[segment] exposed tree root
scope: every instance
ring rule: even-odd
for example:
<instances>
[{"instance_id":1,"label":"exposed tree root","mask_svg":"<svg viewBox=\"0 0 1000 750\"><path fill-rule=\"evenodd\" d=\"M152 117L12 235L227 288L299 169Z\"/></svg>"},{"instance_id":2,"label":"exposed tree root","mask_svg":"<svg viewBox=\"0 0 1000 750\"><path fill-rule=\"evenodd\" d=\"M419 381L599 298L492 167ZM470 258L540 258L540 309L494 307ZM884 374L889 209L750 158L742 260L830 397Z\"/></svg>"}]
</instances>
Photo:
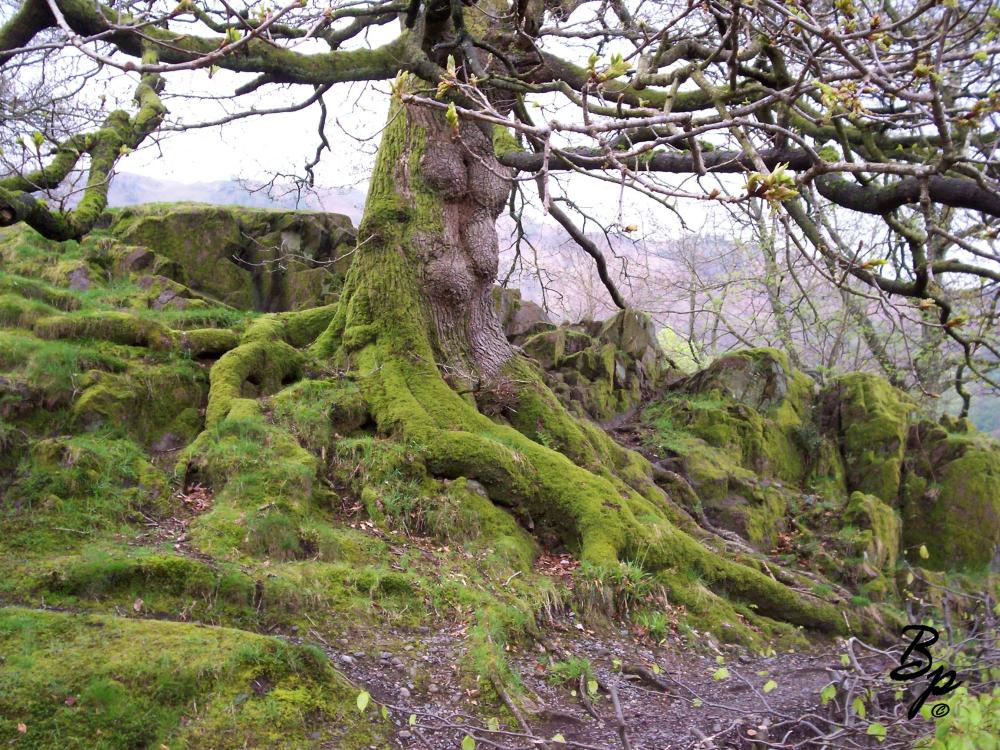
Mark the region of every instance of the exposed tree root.
<instances>
[{"instance_id":1,"label":"exposed tree root","mask_svg":"<svg viewBox=\"0 0 1000 750\"><path fill-rule=\"evenodd\" d=\"M499 423L481 414L473 403L450 387L437 367L420 306L415 274L407 269L402 251L388 249L359 256L351 272L356 290L321 337L326 347L339 340L341 365L349 361L358 372L360 384L379 429L419 444L429 471L442 478L473 478L483 484L494 502L508 508L528 524L541 524L578 552L581 560L603 569L616 566L620 560L634 561L650 572L665 572L676 586L678 573L694 573L719 595L751 604L767 617L826 630L843 631L845 621L831 605L811 600L752 568L724 559L678 528L671 519L684 517L651 480L644 459L618 446L595 426L584 424L564 410L529 363L514 357L503 376L517 380L517 400L510 410L512 425Z\"/></svg>"},{"instance_id":2,"label":"exposed tree root","mask_svg":"<svg viewBox=\"0 0 1000 750\"><path fill-rule=\"evenodd\" d=\"M31 327L36 335L45 339L75 339L80 338L101 340L124 345L146 347L156 350L180 349L194 356L217 356L235 347L239 340L237 334L227 329L206 328L180 331L171 329L158 322L123 312L101 312L95 313L61 315L44 317L35 321Z\"/></svg>"},{"instance_id":3,"label":"exposed tree root","mask_svg":"<svg viewBox=\"0 0 1000 750\"><path fill-rule=\"evenodd\" d=\"M479 173L492 155L477 146L483 134L462 131L461 143L480 149L470 155L454 147L448 126L397 108L385 129L359 235L363 236L337 306L307 313L264 316L252 325L239 346L222 357L212 370L207 422L210 428L229 414L259 407L239 394L248 379L270 390L300 373L304 359L295 349L315 338L310 354L354 374L379 431L418 445L427 469L436 477L476 479L494 503L510 510L535 535L554 536L596 569L617 571L624 560L640 566L676 595L719 597L744 603L765 617L829 631L844 631L844 618L834 607L794 591L752 567L725 558L698 542L707 535L651 480L651 466L638 455L620 447L602 430L569 414L542 381L536 368L493 334L493 322L481 320L495 272L496 239L491 216L496 190L480 197L475 189L488 180ZM497 388L507 395L500 422L482 414L475 402Z\"/></svg>"},{"instance_id":4,"label":"exposed tree root","mask_svg":"<svg viewBox=\"0 0 1000 750\"><path fill-rule=\"evenodd\" d=\"M256 401L240 398L244 383L250 381L266 392L273 392L283 384L300 377L304 358L294 347L309 344L327 326L335 311L334 305L299 312L264 315L251 325L242 338L240 345L223 355L210 372L211 385L206 413L206 427L215 426L235 408L252 411L257 411Z\"/></svg>"}]
</instances>

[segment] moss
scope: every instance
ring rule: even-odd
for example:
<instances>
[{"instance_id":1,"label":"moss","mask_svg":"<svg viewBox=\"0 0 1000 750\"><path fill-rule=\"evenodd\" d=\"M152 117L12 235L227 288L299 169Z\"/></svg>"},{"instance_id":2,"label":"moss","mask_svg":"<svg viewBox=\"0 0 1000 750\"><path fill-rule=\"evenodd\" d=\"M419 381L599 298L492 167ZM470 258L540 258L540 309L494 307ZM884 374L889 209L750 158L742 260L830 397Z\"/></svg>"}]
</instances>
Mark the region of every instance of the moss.
<instances>
[{"instance_id":1,"label":"moss","mask_svg":"<svg viewBox=\"0 0 1000 750\"><path fill-rule=\"evenodd\" d=\"M890 505L897 505L909 417L914 408L909 399L883 379L864 373L853 373L836 378L820 396L822 419L825 430L838 441L844 461L848 489L874 495Z\"/></svg>"},{"instance_id":2,"label":"moss","mask_svg":"<svg viewBox=\"0 0 1000 750\"><path fill-rule=\"evenodd\" d=\"M339 678L317 651L241 631L171 622L73 615L8 608L0 610L0 649L9 656L0 666L0 738L24 747L41 748L222 747L317 748L364 736L375 742L384 741L380 720L351 712L354 691ZM28 732L19 733L17 723L25 723Z\"/></svg>"},{"instance_id":3,"label":"moss","mask_svg":"<svg viewBox=\"0 0 1000 750\"><path fill-rule=\"evenodd\" d=\"M925 565L936 568L983 569L991 563L1000 545L1000 443L988 436L966 429L952 433L943 426L924 422L911 429L905 476L902 488L903 538L906 551L911 561L916 561L914 554L923 544L931 556Z\"/></svg>"},{"instance_id":4,"label":"moss","mask_svg":"<svg viewBox=\"0 0 1000 750\"><path fill-rule=\"evenodd\" d=\"M276 423L282 425L298 438L308 448L317 453L332 446L335 436L347 436L365 424L368 418L367 408L358 386L349 380L304 380L280 391L271 400L272 416Z\"/></svg>"},{"instance_id":5,"label":"moss","mask_svg":"<svg viewBox=\"0 0 1000 750\"><path fill-rule=\"evenodd\" d=\"M227 329L207 328L183 331L179 335L179 345L181 349L194 357L201 357L205 356L216 357L235 348L239 342L239 338L236 333Z\"/></svg>"},{"instance_id":6,"label":"moss","mask_svg":"<svg viewBox=\"0 0 1000 750\"><path fill-rule=\"evenodd\" d=\"M851 496L843 516L843 522L870 532L862 536L862 552L866 562L879 572L892 572L895 568L900 546L901 522L895 510L874 496L855 491Z\"/></svg>"},{"instance_id":7,"label":"moss","mask_svg":"<svg viewBox=\"0 0 1000 750\"><path fill-rule=\"evenodd\" d=\"M50 317L38 320L34 326L34 333L42 339L68 339L72 338L105 340L120 344L135 346L147 346L154 349L167 349L172 347L174 340L169 329L154 321L142 319L127 313L117 312L106 312L102 313L81 313Z\"/></svg>"},{"instance_id":8,"label":"moss","mask_svg":"<svg viewBox=\"0 0 1000 750\"><path fill-rule=\"evenodd\" d=\"M204 562L177 555L149 554L131 557L94 550L82 559L70 561L43 575L36 585L49 591L87 598L101 597L124 590L130 595L140 596L150 600L162 594L204 596L211 594L217 586L217 573ZM249 585L244 590L249 594L253 587Z\"/></svg>"},{"instance_id":9,"label":"moss","mask_svg":"<svg viewBox=\"0 0 1000 750\"><path fill-rule=\"evenodd\" d=\"M487 564L494 558L500 565L523 572L529 571L538 551L538 546L534 539L522 528L510 514L494 505L480 486L471 484L463 477L448 484L445 494L431 499L426 510L426 528L438 538L448 542L459 544L473 552L484 550L488 552Z\"/></svg>"},{"instance_id":10,"label":"moss","mask_svg":"<svg viewBox=\"0 0 1000 750\"><path fill-rule=\"evenodd\" d=\"M336 311L336 305L325 305L295 312L283 313L279 317L284 324L284 339L293 346L301 347L312 343L328 326Z\"/></svg>"},{"instance_id":11,"label":"moss","mask_svg":"<svg viewBox=\"0 0 1000 750\"><path fill-rule=\"evenodd\" d=\"M533 335L525 341L522 347L527 355L533 359L544 369L551 369L560 363L565 353L566 333L563 328L551 331L546 331Z\"/></svg>"},{"instance_id":12,"label":"moss","mask_svg":"<svg viewBox=\"0 0 1000 750\"><path fill-rule=\"evenodd\" d=\"M176 263L180 281L190 288L238 308L268 311L315 306L326 301L343 273L351 256L347 249L354 244L354 234L347 217L321 212L270 210L189 204L132 206L114 211L111 228L115 236L129 243L146 247L155 253Z\"/></svg>"},{"instance_id":13,"label":"moss","mask_svg":"<svg viewBox=\"0 0 1000 750\"><path fill-rule=\"evenodd\" d=\"M777 540L777 534L785 529L784 519L787 509L785 493L773 487L765 487L754 493L753 501L746 511L746 536L752 543L761 548L770 548Z\"/></svg>"},{"instance_id":14,"label":"moss","mask_svg":"<svg viewBox=\"0 0 1000 750\"><path fill-rule=\"evenodd\" d=\"M7 491L5 504L2 510L6 532L3 545L10 548L44 550L78 544L90 535L103 530L117 529L146 515L157 516L165 512L167 500L167 479L147 461L143 452L135 443L100 433L38 441L31 446L30 453L18 470L14 485Z\"/></svg>"},{"instance_id":15,"label":"moss","mask_svg":"<svg viewBox=\"0 0 1000 750\"><path fill-rule=\"evenodd\" d=\"M33 388L41 391L57 401L66 398L79 388L82 373L93 369L110 372L124 372L128 366L121 357L95 346L83 343L40 340L24 332L12 332L0 330L0 369L17 371L32 384Z\"/></svg>"},{"instance_id":16,"label":"moss","mask_svg":"<svg viewBox=\"0 0 1000 750\"><path fill-rule=\"evenodd\" d=\"M238 212L220 207L190 207L178 206L165 209L152 206L116 211L112 229L116 236L133 245L142 245L179 264L184 275L178 280L193 288L204 292L228 304L245 309L254 309L254 290L251 271L234 263L246 241L241 234Z\"/></svg>"},{"instance_id":17,"label":"moss","mask_svg":"<svg viewBox=\"0 0 1000 750\"><path fill-rule=\"evenodd\" d=\"M239 416L234 415L209 428L181 455L179 466L189 481L199 481L217 491L210 511L198 517L191 527L191 537L194 544L206 553L221 557L231 556L234 551L283 559L305 555L311 550L301 539L300 526L310 506L318 464L313 455L304 450L290 434L268 424L259 415Z\"/></svg>"},{"instance_id":18,"label":"moss","mask_svg":"<svg viewBox=\"0 0 1000 750\"><path fill-rule=\"evenodd\" d=\"M283 341L277 340L271 341L259 340L243 344L223 355L210 372L211 387L206 415L206 424L211 427L217 424L229 414L237 401L242 398L244 384L250 381L265 393L277 391L280 386L299 374L303 357L294 349Z\"/></svg>"},{"instance_id":19,"label":"moss","mask_svg":"<svg viewBox=\"0 0 1000 750\"><path fill-rule=\"evenodd\" d=\"M494 154L498 157L508 153L515 152L523 150L512 133L508 129L498 125L494 125L492 131Z\"/></svg>"},{"instance_id":20,"label":"moss","mask_svg":"<svg viewBox=\"0 0 1000 750\"><path fill-rule=\"evenodd\" d=\"M707 368L679 383L679 391L662 400L656 414L667 415L676 426L737 457L737 462L755 473L797 485L803 481L810 458L801 438L812 429L810 409L813 385L809 378L790 367L784 354L771 349L752 349L733 353L718 359Z\"/></svg>"},{"instance_id":21,"label":"moss","mask_svg":"<svg viewBox=\"0 0 1000 750\"><path fill-rule=\"evenodd\" d=\"M56 312L50 306L44 303L24 298L18 295L10 294L0 294L0 327L17 327L30 329L36 321Z\"/></svg>"},{"instance_id":22,"label":"moss","mask_svg":"<svg viewBox=\"0 0 1000 750\"><path fill-rule=\"evenodd\" d=\"M147 366L133 365L126 373L118 374L94 373L91 379L93 384L86 388L74 404L72 412L77 424L89 429L108 427L123 429L141 442L151 444L169 432L186 443L193 439L192 429L200 426L200 419L191 420L189 410L197 410L203 407L207 396L207 382L203 371L190 362L179 361L174 363Z\"/></svg>"}]
</instances>

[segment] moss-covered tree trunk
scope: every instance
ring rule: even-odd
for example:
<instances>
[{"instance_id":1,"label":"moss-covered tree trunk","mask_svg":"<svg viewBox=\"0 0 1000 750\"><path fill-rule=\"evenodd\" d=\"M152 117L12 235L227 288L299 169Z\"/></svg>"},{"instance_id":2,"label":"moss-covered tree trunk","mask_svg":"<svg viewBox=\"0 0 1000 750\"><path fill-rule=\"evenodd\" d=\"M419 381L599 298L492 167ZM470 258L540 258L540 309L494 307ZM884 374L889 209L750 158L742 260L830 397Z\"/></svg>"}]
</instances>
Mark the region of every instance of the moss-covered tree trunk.
<instances>
[{"instance_id":1,"label":"moss-covered tree trunk","mask_svg":"<svg viewBox=\"0 0 1000 750\"><path fill-rule=\"evenodd\" d=\"M509 177L493 157L492 139L468 122L453 131L442 114L394 102L383 136L359 234L359 247L333 320L312 345L314 353L356 374L379 431L411 441L421 448L428 468L439 477L475 479L483 484L493 502L506 508L531 528L557 538L590 564L607 569L627 559L658 573L678 594L692 580L706 583L715 594L754 605L761 614L809 626L838 630L844 623L839 613L782 585L752 567L733 562L705 548L693 537L700 532L650 479L650 466L641 457L618 446L600 429L569 414L542 381L538 370L506 342L490 298L499 260L495 222L509 192Z\"/></svg>"}]
</instances>

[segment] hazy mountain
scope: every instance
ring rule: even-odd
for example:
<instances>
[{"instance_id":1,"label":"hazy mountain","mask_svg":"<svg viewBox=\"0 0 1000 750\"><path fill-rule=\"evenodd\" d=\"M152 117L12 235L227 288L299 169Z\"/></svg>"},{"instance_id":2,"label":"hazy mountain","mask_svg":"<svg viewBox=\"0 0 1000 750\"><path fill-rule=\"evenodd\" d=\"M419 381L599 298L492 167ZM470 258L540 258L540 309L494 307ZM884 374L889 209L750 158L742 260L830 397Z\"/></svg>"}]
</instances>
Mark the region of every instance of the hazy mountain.
<instances>
[{"instance_id":1,"label":"hazy mountain","mask_svg":"<svg viewBox=\"0 0 1000 750\"><path fill-rule=\"evenodd\" d=\"M253 191L238 180L224 180L188 183L123 172L114 177L109 190L109 205L114 206L134 205L143 203L188 201L222 205L235 205L251 207L316 209L348 215L356 225L360 219L365 197L363 192L354 188L315 188L298 196L294 190L279 189Z\"/></svg>"}]
</instances>

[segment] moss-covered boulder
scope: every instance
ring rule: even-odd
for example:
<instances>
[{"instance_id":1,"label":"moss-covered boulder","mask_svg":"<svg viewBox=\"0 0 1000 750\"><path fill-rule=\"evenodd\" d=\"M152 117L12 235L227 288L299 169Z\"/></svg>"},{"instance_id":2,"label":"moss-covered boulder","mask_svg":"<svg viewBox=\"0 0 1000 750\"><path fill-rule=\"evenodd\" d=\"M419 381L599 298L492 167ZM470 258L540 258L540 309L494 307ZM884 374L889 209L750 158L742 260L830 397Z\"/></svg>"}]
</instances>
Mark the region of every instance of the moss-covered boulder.
<instances>
[{"instance_id":1,"label":"moss-covered boulder","mask_svg":"<svg viewBox=\"0 0 1000 750\"><path fill-rule=\"evenodd\" d=\"M36 552L75 545L97 532L115 530L135 521L158 517L167 511L169 500L169 487L165 474L151 464L143 450L135 442L105 433L89 433L71 437L51 438L33 442L11 485L0 493L0 522L4 526L4 545Z\"/></svg>"},{"instance_id":2,"label":"moss-covered boulder","mask_svg":"<svg viewBox=\"0 0 1000 750\"><path fill-rule=\"evenodd\" d=\"M663 374L665 361L655 339L653 324L649 316L634 310L623 310L604 322L586 320L556 327L540 322L528 328L536 332L524 337L515 336L510 340L521 344L526 354L540 364L548 384L564 403L577 414L601 421L608 420L638 406L643 398L651 393ZM505 295L497 298L503 313L503 305L512 306ZM531 303L521 303L518 296L514 301L521 305Z\"/></svg>"},{"instance_id":3,"label":"moss-covered boulder","mask_svg":"<svg viewBox=\"0 0 1000 750\"><path fill-rule=\"evenodd\" d=\"M650 316L635 309L626 309L617 313L606 321L601 327L597 337L614 344L623 352L635 358L640 359L648 352L658 350L654 326Z\"/></svg>"},{"instance_id":4,"label":"moss-covered boulder","mask_svg":"<svg viewBox=\"0 0 1000 750\"><path fill-rule=\"evenodd\" d=\"M858 549L865 565L871 568L875 575L884 572L891 573L895 567L900 546L901 522L895 510L875 496L854 492L851 496L843 515L843 523L847 526L851 526L860 531L856 541Z\"/></svg>"},{"instance_id":5,"label":"moss-covered boulder","mask_svg":"<svg viewBox=\"0 0 1000 750\"><path fill-rule=\"evenodd\" d=\"M910 428L907 444L901 495L904 546L911 559L917 561L916 554L923 545L930 557L920 564L935 568L983 569L1000 558L1000 442L978 431L967 422L944 419L941 423L922 421Z\"/></svg>"},{"instance_id":6,"label":"moss-covered boulder","mask_svg":"<svg viewBox=\"0 0 1000 750\"><path fill-rule=\"evenodd\" d=\"M677 383L661 403L674 427L699 437L711 445L724 450L741 466L757 474L795 485L800 484L822 453L822 441L815 437L812 419L813 382L802 373L791 368L783 353L770 349L756 349L737 352L718 358L707 368Z\"/></svg>"},{"instance_id":7,"label":"moss-covered boulder","mask_svg":"<svg viewBox=\"0 0 1000 750\"><path fill-rule=\"evenodd\" d=\"M92 371L87 379L90 384L73 404L72 412L78 427L89 430L105 427L123 428L140 442L152 444L170 435L167 441L174 448L190 442L202 428L203 420L198 414L207 401L208 378L205 372L191 361L182 361L159 366L135 365L125 373L117 374Z\"/></svg>"},{"instance_id":8,"label":"moss-covered boulder","mask_svg":"<svg viewBox=\"0 0 1000 750\"><path fill-rule=\"evenodd\" d=\"M331 302L350 263L355 237L350 220L345 216L320 212L256 209L189 204L149 205L121 208L108 213L111 233L131 248L118 254L118 263L133 271L149 269L177 280L192 289L239 308L272 311L298 309ZM160 257L173 264L168 272Z\"/></svg>"},{"instance_id":9,"label":"moss-covered boulder","mask_svg":"<svg viewBox=\"0 0 1000 750\"><path fill-rule=\"evenodd\" d=\"M792 369L785 355L777 350L762 348L742 350L718 358L707 367L688 378L682 386L684 390L693 393L708 393L714 390L734 401L742 403L760 412L766 411L780 404L790 397L799 401L810 396L811 382L806 376ZM793 408L798 410L802 404L796 403Z\"/></svg>"},{"instance_id":10,"label":"moss-covered boulder","mask_svg":"<svg viewBox=\"0 0 1000 750\"><path fill-rule=\"evenodd\" d=\"M907 396L883 379L866 373L852 373L835 378L820 394L820 419L824 432L837 441L844 461L848 489L873 495L894 506L898 504L900 481L908 428L908 418L916 407Z\"/></svg>"},{"instance_id":11,"label":"moss-covered boulder","mask_svg":"<svg viewBox=\"0 0 1000 750\"><path fill-rule=\"evenodd\" d=\"M527 337L545 330L551 330L556 327L540 305L528 300L523 300L519 289L515 289L496 286L492 291L494 303L505 335L512 343L519 344L523 343Z\"/></svg>"},{"instance_id":12,"label":"moss-covered boulder","mask_svg":"<svg viewBox=\"0 0 1000 750\"><path fill-rule=\"evenodd\" d=\"M104 748L108 750L167 747L206 748L301 748L385 746L387 726L377 717L361 716L354 705L355 690L332 669L324 655L316 649L288 644L278 639L237 630L195 624L39 611L17 608L0 608L0 652L12 657L0 661L0 742L25 748Z\"/></svg>"}]
</instances>

